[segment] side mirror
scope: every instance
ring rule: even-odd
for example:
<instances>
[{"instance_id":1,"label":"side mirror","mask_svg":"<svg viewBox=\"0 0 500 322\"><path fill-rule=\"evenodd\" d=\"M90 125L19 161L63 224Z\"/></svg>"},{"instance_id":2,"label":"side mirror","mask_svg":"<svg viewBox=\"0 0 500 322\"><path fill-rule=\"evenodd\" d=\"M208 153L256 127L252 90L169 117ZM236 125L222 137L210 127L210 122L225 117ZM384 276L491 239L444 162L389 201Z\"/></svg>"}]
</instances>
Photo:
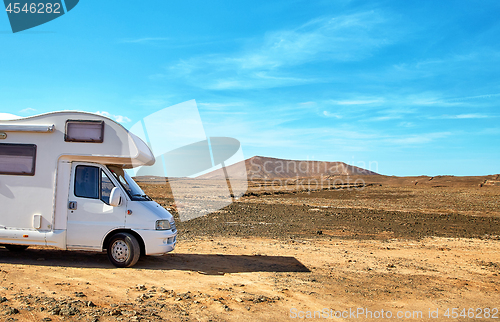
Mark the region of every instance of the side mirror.
<instances>
[{"instance_id":1,"label":"side mirror","mask_svg":"<svg viewBox=\"0 0 500 322\"><path fill-rule=\"evenodd\" d=\"M118 187L114 187L111 191L109 199L109 204L114 207L120 206L122 202L122 196L120 191Z\"/></svg>"}]
</instances>

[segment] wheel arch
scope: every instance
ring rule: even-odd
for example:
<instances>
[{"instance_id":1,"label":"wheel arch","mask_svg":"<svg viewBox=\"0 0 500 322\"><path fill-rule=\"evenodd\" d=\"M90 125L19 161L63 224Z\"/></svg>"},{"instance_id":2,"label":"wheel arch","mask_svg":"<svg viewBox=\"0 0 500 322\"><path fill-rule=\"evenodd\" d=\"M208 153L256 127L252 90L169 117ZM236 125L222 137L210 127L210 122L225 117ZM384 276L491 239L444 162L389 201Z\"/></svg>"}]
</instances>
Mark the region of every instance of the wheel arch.
<instances>
[{"instance_id":1,"label":"wheel arch","mask_svg":"<svg viewBox=\"0 0 500 322\"><path fill-rule=\"evenodd\" d=\"M117 229L110 231L106 236L103 242L102 250L106 250L108 248L110 240L115 234L120 233L128 233L134 236L137 240L140 246L141 256L145 255L146 253L145 248L145 244L141 236L136 232L130 229Z\"/></svg>"}]
</instances>

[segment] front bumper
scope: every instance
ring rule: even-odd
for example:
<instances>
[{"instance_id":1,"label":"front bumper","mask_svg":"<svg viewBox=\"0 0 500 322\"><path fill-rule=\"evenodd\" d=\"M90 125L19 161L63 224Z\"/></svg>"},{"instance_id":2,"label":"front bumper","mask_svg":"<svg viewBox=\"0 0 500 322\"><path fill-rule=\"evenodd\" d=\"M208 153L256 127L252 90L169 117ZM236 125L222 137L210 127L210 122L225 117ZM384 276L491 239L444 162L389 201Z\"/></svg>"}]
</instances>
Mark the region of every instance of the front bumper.
<instances>
[{"instance_id":1,"label":"front bumper","mask_svg":"<svg viewBox=\"0 0 500 322\"><path fill-rule=\"evenodd\" d=\"M167 253L174 250L176 245L177 231L167 230L135 230L142 238L144 242L145 246L146 255L158 255Z\"/></svg>"}]
</instances>

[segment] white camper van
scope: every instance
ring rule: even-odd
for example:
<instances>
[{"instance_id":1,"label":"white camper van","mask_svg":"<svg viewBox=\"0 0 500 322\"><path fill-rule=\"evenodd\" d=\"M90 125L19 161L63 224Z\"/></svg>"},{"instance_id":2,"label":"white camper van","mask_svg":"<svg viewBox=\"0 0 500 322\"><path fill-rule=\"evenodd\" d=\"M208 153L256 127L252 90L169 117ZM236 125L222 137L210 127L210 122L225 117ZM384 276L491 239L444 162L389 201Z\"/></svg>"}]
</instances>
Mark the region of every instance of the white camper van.
<instances>
[{"instance_id":1,"label":"white camper van","mask_svg":"<svg viewBox=\"0 0 500 322\"><path fill-rule=\"evenodd\" d=\"M129 267L135 265L141 255L165 254L175 249L177 232L173 216L145 194L124 169L154 164L155 159L149 147L139 138L111 119L98 115L81 112L56 112L31 117L0 121L0 244L13 251L25 250L30 245L50 246L71 250L106 251L110 260L116 267Z\"/></svg>"}]
</instances>

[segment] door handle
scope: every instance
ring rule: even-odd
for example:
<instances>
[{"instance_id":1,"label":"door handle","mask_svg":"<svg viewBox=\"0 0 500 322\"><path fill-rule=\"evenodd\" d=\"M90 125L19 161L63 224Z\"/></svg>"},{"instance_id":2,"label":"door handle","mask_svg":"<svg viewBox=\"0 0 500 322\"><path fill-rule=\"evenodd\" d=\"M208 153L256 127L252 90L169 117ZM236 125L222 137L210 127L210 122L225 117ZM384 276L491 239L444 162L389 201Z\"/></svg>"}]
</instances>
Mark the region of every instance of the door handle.
<instances>
[{"instance_id":1,"label":"door handle","mask_svg":"<svg viewBox=\"0 0 500 322\"><path fill-rule=\"evenodd\" d=\"M75 201L70 201L68 207L68 209L75 210L77 209L77 202Z\"/></svg>"}]
</instances>

